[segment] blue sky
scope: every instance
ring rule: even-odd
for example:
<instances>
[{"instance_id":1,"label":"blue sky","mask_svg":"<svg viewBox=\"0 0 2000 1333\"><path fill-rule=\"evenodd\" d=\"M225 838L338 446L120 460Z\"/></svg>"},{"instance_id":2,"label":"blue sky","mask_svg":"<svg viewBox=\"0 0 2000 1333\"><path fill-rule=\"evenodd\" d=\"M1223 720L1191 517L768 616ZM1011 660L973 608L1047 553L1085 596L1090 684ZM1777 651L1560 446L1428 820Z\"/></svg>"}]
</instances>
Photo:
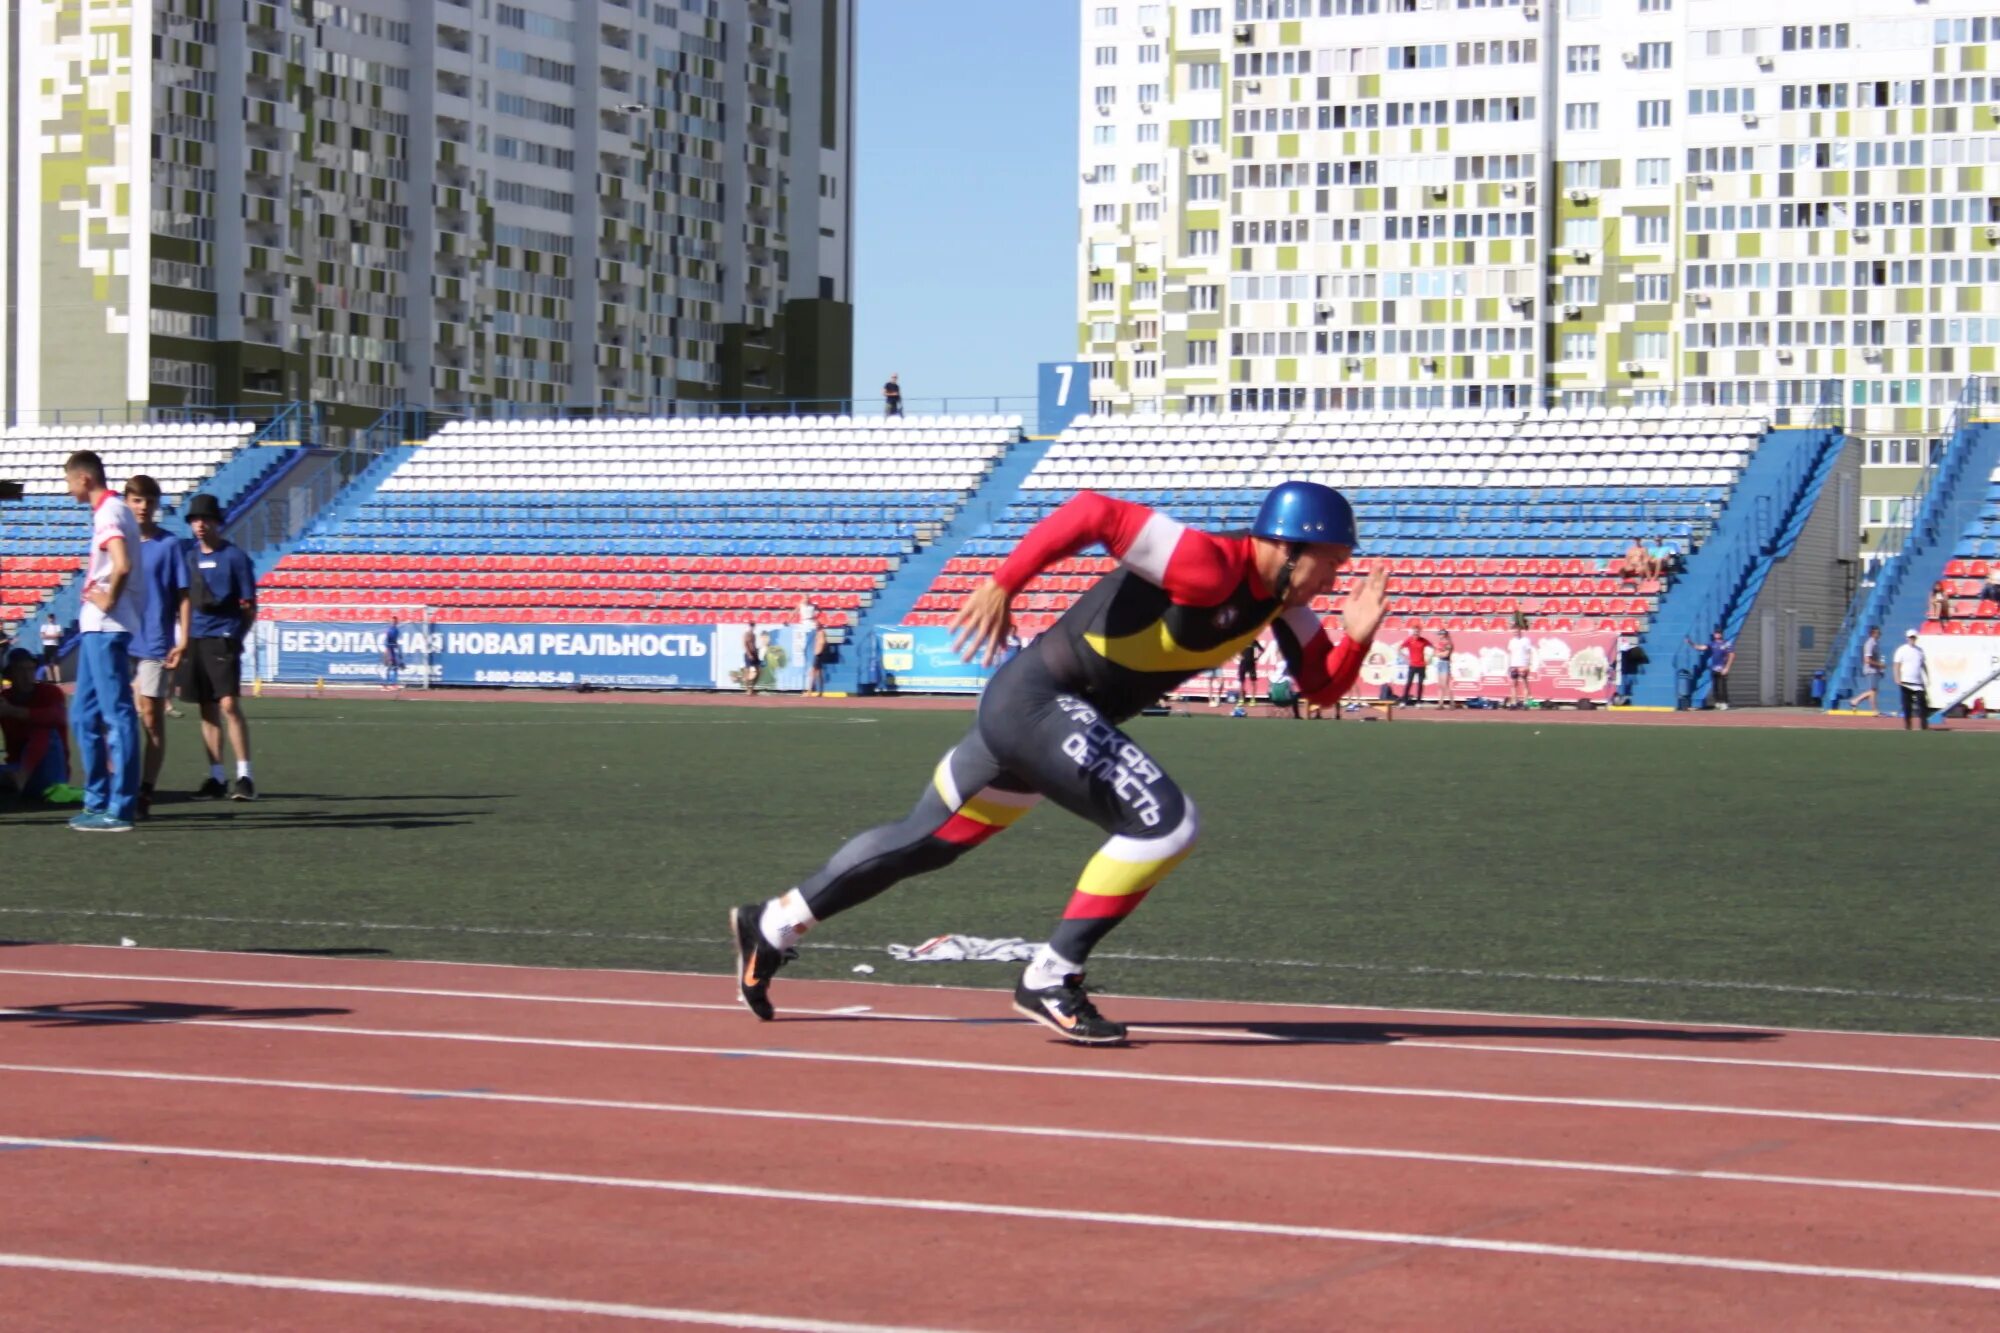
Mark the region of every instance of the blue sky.
<instances>
[{"instance_id":1,"label":"blue sky","mask_svg":"<svg viewBox=\"0 0 2000 1333\"><path fill-rule=\"evenodd\" d=\"M856 396L872 405L890 371L898 372L912 408L945 395L1033 395L1036 363L1075 355L1076 113L1079 18L1077 0L858 0L855 234Z\"/></svg>"}]
</instances>

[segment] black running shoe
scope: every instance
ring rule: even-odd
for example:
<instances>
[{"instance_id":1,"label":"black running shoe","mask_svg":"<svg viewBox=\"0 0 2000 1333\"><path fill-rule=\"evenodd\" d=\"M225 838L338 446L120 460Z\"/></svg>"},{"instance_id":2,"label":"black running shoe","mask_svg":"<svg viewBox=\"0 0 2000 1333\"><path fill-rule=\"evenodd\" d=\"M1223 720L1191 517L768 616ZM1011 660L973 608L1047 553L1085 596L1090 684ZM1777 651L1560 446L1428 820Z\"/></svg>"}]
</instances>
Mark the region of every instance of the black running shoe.
<instances>
[{"instance_id":1,"label":"black running shoe","mask_svg":"<svg viewBox=\"0 0 2000 1333\"><path fill-rule=\"evenodd\" d=\"M192 795L193 800L217 800L224 799L229 795L226 787L220 780L210 777Z\"/></svg>"},{"instance_id":2,"label":"black running shoe","mask_svg":"<svg viewBox=\"0 0 2000 1333\"><path fill-rule=\"evenodd\" d=\"M235 779L229 791L229 799L237 801L254 801L256 797L255 785L251 778L246 776Z\"/></svg>"},{"instance_id":3,"label":"black running shoe","mask_svg":"<svg viewBox=\"0 0 2000 1333\"><path fill-rule=\"evenodd\" d=\"M1036 989L1027 987L1024 974L1014 993L1013 1008L1020 1014L1049 1028L1068 1041L1080 1044L1123 1044L1127 1038L1126 1026L1103 1017L1089 998L1080 973L1069 974L1059 986Z\"/></svg>"},{"instance_id":4,"label":"black running shoe","mask_svg":"<svg viewBox=\"0 0 2000 1333\"><path fill-rule=\"evenodd\" d=\"M770 945L763 937L760 926L763 904L751 903L730 910L730 923L737 954L737 983L740 999L760 1020L771 1021L776 1011L767 996L770 979L781 966L798 955L795 949L780 950Z\"/></svg>"}]
</instances>

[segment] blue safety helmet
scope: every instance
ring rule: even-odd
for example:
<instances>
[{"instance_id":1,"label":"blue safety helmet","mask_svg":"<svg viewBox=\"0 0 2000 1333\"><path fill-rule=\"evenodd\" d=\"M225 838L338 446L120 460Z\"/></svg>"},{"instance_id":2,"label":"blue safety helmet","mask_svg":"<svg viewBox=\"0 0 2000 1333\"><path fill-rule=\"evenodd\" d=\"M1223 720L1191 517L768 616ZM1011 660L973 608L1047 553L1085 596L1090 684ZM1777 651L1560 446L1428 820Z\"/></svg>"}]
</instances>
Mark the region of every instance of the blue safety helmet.
<instances>
[{"instance_id":1,"label":"blue safety helmet","mask_svg":"<svg viewBox=\"0 0 2000 1333\"><path fill-rule=\"evenodd\" d=\"M1292 480L1279 484L1265 497L1252 528L1253 535L1275 540L1311 544L1338 544L1353 548L1358 544L1354 511L1348 500L1333 488L1310 481Z\"/></svg>"}]
</instances>

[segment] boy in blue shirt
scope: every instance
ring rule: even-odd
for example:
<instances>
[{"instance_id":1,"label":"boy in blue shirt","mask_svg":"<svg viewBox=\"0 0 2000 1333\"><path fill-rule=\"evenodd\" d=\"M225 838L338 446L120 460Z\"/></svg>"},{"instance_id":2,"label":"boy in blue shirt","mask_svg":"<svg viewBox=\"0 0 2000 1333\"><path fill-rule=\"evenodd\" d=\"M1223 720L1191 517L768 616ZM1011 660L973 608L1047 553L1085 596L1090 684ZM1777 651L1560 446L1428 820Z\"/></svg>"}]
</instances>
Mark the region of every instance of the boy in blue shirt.
<instances>
[{"instance_id":1,"label":"boy in blue shirt","mask_svg":"<svg viewBox=\"0 0 2000 1333\"><path fill-rule=\"evenodd\" d=\"M165 754L164 718L173 683L183 652L187 567L185 540L157 526L162 492L155 478L137 473L127 480L122 493L140 527L141 541L137 576L147 589L146 608L132 642L133 689L138 710L144 749L137 817L149 818L153 794Z\"/></svg>"},{"instance_id":2,"label":"boy in blue shirt","mask_svg":"<svg viewBox=\"0 0 2000 1333\"><path fill-rule=\"evenodd\" d=\"M190 499L186 516L196 538L187 551L187 638L178 676L182 695L200 707L203 737L210 768L209 777L195 794L197 799L255 800L247 722L240 708L241 651L256 614L255 572L249 557L223 537L224 515L214 496L199 493ZM225 725L238 765L234 784L224 787L222 760L222 732Z\"/></svg>"}]
</instances>

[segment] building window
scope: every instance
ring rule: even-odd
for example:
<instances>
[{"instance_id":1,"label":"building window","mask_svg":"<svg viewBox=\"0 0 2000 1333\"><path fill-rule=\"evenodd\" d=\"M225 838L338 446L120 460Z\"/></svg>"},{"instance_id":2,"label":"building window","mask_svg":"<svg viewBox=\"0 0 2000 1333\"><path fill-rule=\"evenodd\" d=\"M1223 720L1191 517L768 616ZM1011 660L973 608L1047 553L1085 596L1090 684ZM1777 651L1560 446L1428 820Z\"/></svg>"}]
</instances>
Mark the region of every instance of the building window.
<instances>
[{"instance_id":1,"label":"building window","mask_svg":"<svg viewBox=\"0 0 2000 1333\"><path fill-rule=\"evenodd\" d=\"M1601 11L1601 0L1565 0L1565 17L1572 19L1598 18Z\"/></svg>"},{"instance_id":2,"label":"building window","mask_svg":"<svg viewBox=\"0 0 2000 1333\"><path fill-rule=\"evenodd\" d=\"M1186 178L1187 198L1190 202L1221 200L1223 176L1217 173L1211 174L1190 175Z\"/></svg>"},{"instance_id":3,"label":"building window","mask_svg":"<svg viewBox=\"0 0 2000 1333\"><path fill-rule=\"evenodd\" d=\"M1562 290L1565 303L1581 306L1589 306L1598 304L1599 296L1599 277L1592 275L1570 275L1563 279Z\"/></svg>"},{"instance_id":4,"label":"building window","mask_svg":"<svg viewBox=\"0 0 2000 1333\"><path fill-rule=\"evenodd\" d=\"M1600 48L1596 45L1574 45L1566 47L1566 72L1573 74L1589 74L1599 72L1600 62Z\"/></svg>"},{"instance_id":5,"label":"building window","mask_svg":"<svg viewBox=\"0 0 2000 1333\"><path fill-rule=\"evenodd\" d=\"M1573 218L1565 218L1562 223L1562 245L1571 249L1593 249L1597 247L1600 237L1600 220L1596 218Z\"/></svg>"},{"instance_id":6,"label":"building window","mask_svg":"<svg viewBox=\"0 0 2000 1333\"><path fill-rule=\"evenodd\" d=\"M1638 13L1663 13L1672 11L1672 0L1638 0Z\"/></svg>"},{"instance_id":7,"label":"building window","mask_svg":"<svg viewBox=\"0 0 2000 1333\"><path fill-rule=\"evenodd\" d=\"M1136 140L1140 143L1157 143L1160 139L1160 125L1156 122L1140 123L1136 128Z\"/></svg>"},{"instance_id":8,"label":"building window","mask_svg":"<svg viewBox=\"0 0 2000 1333\"><path fill-rule=\"evenodd\" d=\"M1639 158L1635 164L1635 184L1643 188L1669 185L1669 158Z\"/></svg>"},{"instance_id":9,"label":"building window","mask_svg":"<svg viewBox=\"0 0 2000 1333\"><path fill-rule=\"evenodd\" d=\"M1564 128L1570 131L1589 131L1598 129L1598 104L1593 102L1581 103L1565 103L1564 112Z\"/></svg>"},{"instance_id":10,"label":"building window","mask_svg":"<svg viewBox=\"0 0 2000 1333\"><path fill-rule=\"evenodd\" d=\"M1220 118L1215 119L1198 119L1187 122L1189 129L1189 144L1197 146L1212 146L1220 143Z\"/></svg>"},{"instance_id":11,"label":"building window","mask_svg":"<svg viewBox=\"0 0 2000 1333\"><path fill-rule=\"evenodd\" d=\"M1092 321L1091 326L1091 338L1093 342L1108 342L1115 341L1117 337L1117 321Z\"/></svg>"},{"instance_id":12,"label":"building window","mask_svg":"<svg viewBox=\"0 0 2000 1333\"><path fill-rule=\"evenodd\" d=\"M1137 86L1137 100L1144 106L1148 106L1158 103L1161 99L1161 90L1160 85L1153 83L1144 83Z\"/></svg>"},{"instance_id":13,"label":"building window","mask_svg":"<svg viewBox=\"0 0 2000 1333\"><path fill-rule=\"evenodd\" d=\"M1190 11L1190 31L1192 35L1208 35L1220 33L1222 25L1222 12L1220 8L1198 8Z\"/></svg>"},{"instance_id":14,"label":"building window","mask_svg":"<svg viewBox=\"0 0 2000 1333\"><path fill-rule=\"evenodd\" d=\"M1117 221L1117 206L1113 204L1097 204L1092 206L1092 222L1096 225L1114 225Z\"/></svg>"},{"instance_id":15,"label":"building window","mask_svg":"<svg viewBox=\"0 0 2000 1333\"><path fill-rule=\"evenodd\" d=\"M1668 42L1643 42L1638 45L1634 67L1643 70L1659 70L1672 68L1672 44Z\"/></svg>"},{"instance_id":16,"label":"building window","mask_svg":"<svg viewBox=\"0 0 2000 1333\"><path fill-rule=\"evenodd\" d=\"M1114 106L1116 102L1116 87L1108 86L1095 86L1093 95L1095 105L1101 108Z\"/></svg>"},{"instance_id":17,"label":"building window","mask_svg":"<svg viewBox=\"0 0 2000 1333\"><path fill-rule=\"evenodd\" d=\"M1159 219L1159 203L1150 201L1138 204L1135 208L1134 219L1136 223L1157 223Z\"/></svg>"},{"instance_id":18,"label":"building window","mask_svg":"<svg viewBox=\"0 0 2000 1333\"><path fill-rule=\"evenodd\" d=\"M1567 361L1595 361L1597 346L1597 334L1589 332L1565 333L1562 337L1562 360Z\"/></svg>"},{"instance_id":19,"label":"building window","mask_svg":"<svg viewBox=\"0 0 2000 1333\"><path fill-rule=\"evenodd\" d=\"M1157 44L1143 44L1138 47L1137 60L1138 64L1155 64L1160 63L1162 56L1162 47Z\"/></svg>"},{"instance_id":20,"label":"building window","mask_svg":"<svg viewBox=\"0 0 2000 1333\"><path fill-rule=\"evenodd\" d=\"M1095 26L1102 27L1108 27L1117 25L1117 9L1113 7L1100 7L1095 10Z\"/></svg>"},{"instance_id":21,"label":"building window","mask_svg":"<svg viewBox=\"0 0 2000 1333\"><path fill-rule=\"evenodd\" d=\"M1133 290L1133 301L1138 302L1152 302L1158 299L1158 280L1142 280L1134 283ZM1158 321L1140 321L1141 337L1158 338Z\"/></svg>"},{"instance_id":22,"label":"building window","mask_svg":"<svg viewBox=\"0 0 2000 1333\"><path fill-rule=\"evenodd\" d=\"M1219 310L1220 286L1211 284L1191 285L1187 290L1189 312L1214 312Z\"/></svg>"},{"instance_id":23,"label":"building window","mask_svg":"<svg viewBox=\"0 0 2000 1333\"><path fill-rule=\"evenodd\" d=\"M1562 184L1565 189L1576 188L1599 188L1601 180L1601 162L1593 159L1566 161L1561 164Z\"/></svg>"},{"instance_id":24,"label":"building window","mask_svg":"<svg viewBox=\"0 0 2000 1333\"><path fill-rule=\"evenodd\" d=\"M1092 129L1092 144L1098 146L1110 146L1116 143L1116 126L1110 125L1094 125Z\"/></svg>"},{"instance_id":25,"label":"building window","mask_svg":"<svg viewBox=\"0 0 2000 1333\"><path fill-rule=\"evenodd\" d=\"M1186 253L1195 256L1208 256L1218 253L1219 245L1219 232L1215 229L1196 229L1187 231L1186 238L1187 242Z\"/></svg>"},{"instance_id":26,"label":"building window","mask_svg":"<svg viewBox=\"0 0 2000 1333\"><path fill-rule=\"evenodd\" d=\"M1671 300L1671 274L1641 274L1634 277L1634 303L1663 303Z\"/></svg>"},{"instance_id":27,"label":"building window","mask_svg":"<svg viewBox=\"0 0 2000 1333\"><path fill-rule=\"evenodd\" d=\"M1663 215L1642 215L1633 219L1635 244L1651 246L1662 246L1668 244L1668 218Z\"/></svg>"},{"instance_id":28,"label":"building window","mask_svg":"<svg viewBox=\"0 0 2000 1333\"><path fill-rule=\"evenodd\" d=\"M1190 340L1186 345L1188 366L1213 366L1218 364L1218 341L1212 339Z\"/></svg>"},{"instance_id":29,"label":"building window","mask_svg":"<svg viewBox=\"0 0 2000 1333\"><path fill-rule=\"evenodd\" d=\"M1117 48L1113 46L1100 46L1094 49L1094 62L1097 67L1108 67L1117 65Z\"/></svg>"},{"instance_id":30,"label":"building window","mask_svg":"<svg viewBox=\"0 0 2000 1333\"><path fill-rule=\"evenodd\" d=\"M1668 334L1663 331L1635 333L1631 335L1631 348L1634 359L1659 361L1668 358Z\"/></svg>"},{"instance_id":31,"label":"building window","mask_svg":"<svg viewBox=\"0 0 2000 1333\"><path fill-rule=\"evenodd\" d=\"M1116 300L1115 284L1110 282L1091 282L1089 289L1089 301L1093 304L1107 304Z\"/></svg>"},{"instance_id":32,"label":"building window","mask_svg":"<svg viewBox=\"0 0 2000 1333\"><path fill-rule=\"evenodd\" d=\"M1671 102L1667 99L1644 99L1639 102L1637 108L1637 126L1642 129L1668 127L1671 122Z\"/></svg>"},{"instance_id":33,"label":"building window","mask_svg":"<svg viewBox=\"0 0 2000 1333\"><path fill-rule=\"evenodd\" d=\"M1187 85L1189 91L1204 91L1220 89L1221 84L1221 64L1214 62L1203 62L1186 65Z\"/></svg>"}]
</instances>

